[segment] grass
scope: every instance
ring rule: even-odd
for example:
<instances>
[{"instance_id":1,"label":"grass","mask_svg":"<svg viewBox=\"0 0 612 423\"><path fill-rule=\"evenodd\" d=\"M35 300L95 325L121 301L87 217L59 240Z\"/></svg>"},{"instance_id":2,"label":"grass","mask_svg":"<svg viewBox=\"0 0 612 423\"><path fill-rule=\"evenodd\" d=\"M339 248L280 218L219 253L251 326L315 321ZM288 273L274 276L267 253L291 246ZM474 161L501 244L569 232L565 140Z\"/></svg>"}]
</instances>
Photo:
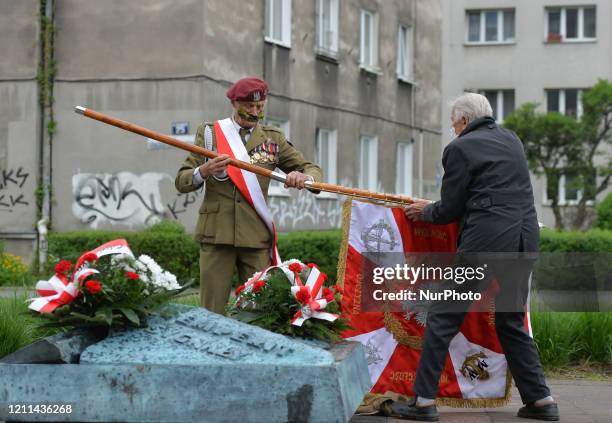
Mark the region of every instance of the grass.
<instances>
[{"instance_id":1,"label":"grass","mask_svg":"<svg viewBox=\"0 0 612 423\"><path fill-rule=\"evenodd\" d=\"M13 297L4 298L0 298L0 358L15 351L40 339L61 331L58 329L42 329L37 326L43 322L34 316L29 315L26 302L27 296L15 294Z\"/></svg>"},{"instance_id":2,"label":"grass","mask_svg":"<svg viewBox=\"0 0 612 423\"><path fill-rule=\"evenodd\" d=\"M591 313L531 312L533 333L547 376L568 379L608 380L612 374L612 313ZM27 312L26 294L16 295L9 298L0 298L0 358L45 336L53 334L58 330L38 329L39 318L23 313ZM176 298L172 302L196 307L200 305L200 296L191 294Z\"/></svg>"},{"instance_id":3,"label":"grass","mask_svg":"<svg viewBox=\"0 0 612 423\"><path fill-rule=\"evenodd\" d=\"M571 366L586 366L600 364L605 366L612 362L612 313L594 313L576 312L572 313L550 312L532 312L531 317L533 333L540 355L542 363L546 370L561 369Z\"/></svg>"},{"instance_id":4,"label":"grass","mask_svg":"<svg viewBox=\"0 0 612 423\"><path fill-rule=\"evenodd\" d=\"M199 307L200 305L200 299L199 295L185 295L187 296L182 296L172 300L171 302L173 303L186 305L195 307Z\"/></svg>"}]
</instances>

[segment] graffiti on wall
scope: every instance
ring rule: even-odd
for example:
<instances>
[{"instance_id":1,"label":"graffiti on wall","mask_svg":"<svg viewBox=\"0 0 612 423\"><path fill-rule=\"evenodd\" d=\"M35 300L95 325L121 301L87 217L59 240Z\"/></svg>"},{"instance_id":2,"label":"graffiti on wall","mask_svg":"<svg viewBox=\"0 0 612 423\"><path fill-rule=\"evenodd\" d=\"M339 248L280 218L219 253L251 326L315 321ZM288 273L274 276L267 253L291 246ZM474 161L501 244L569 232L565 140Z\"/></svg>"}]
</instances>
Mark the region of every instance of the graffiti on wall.
<instances>
[{"instance_id":1,"label":"graffiti on wall","mask_svg":"<svg viewBox=\"0 0 612 423\"><path fill-rule=\"evenodd\" d=\"M179 219L179 215L187 212L190 207L189 206L197 202L199 198L203 197L204 189L204 184L202 187L195 191L187 193L178 193L175 197L171 203L170 202L166 205L171 216L175 219ZM198 207L199 203L195 206Z\"/></svg>"},{"instance_id":2,"label":"graffiti on wall","mask_svg":"<svg viewBox=\"0 0 612 423\"><path fill-rule=\"evenodd\" d=\"M30 174L20 166L18 169L2 169L0 172L0 212L5 213L12 213L16 211L20 208L29 206L29 202L26 198L26 194L23 192L23 188Z\"/></svg>"},{"instance_id":3,"label":"graffiti on wall","mask_svg":"<svg viewBox=\"0 0 612 423\"><path fill-rule=\"evenodd\" d=\"M288 198L270 197L269 206L275 221L281 231L293 230L307 228L327 229L341 227L342 221L342 203L334 198L317 198L317 196L307 192L300 192L297 197Z\"/></svg>"},{"instance_id":4,"label":"graffiti on wall","mask_svg":"<svg viewBox=\"0 0 612 423\"><path fill-rule=\"evenodd\" d=\"M95 229L101 224L106 223L132 226L151 225L158 222L167 215L162 200L160 190L160 181L171 177L163 173L146 173L138 175L128 172L121 172L114 174L98 174L80 173L73 176L72 181L73 197L72 210L74 215L84 223Z\"/></svg>"}]
</instances>

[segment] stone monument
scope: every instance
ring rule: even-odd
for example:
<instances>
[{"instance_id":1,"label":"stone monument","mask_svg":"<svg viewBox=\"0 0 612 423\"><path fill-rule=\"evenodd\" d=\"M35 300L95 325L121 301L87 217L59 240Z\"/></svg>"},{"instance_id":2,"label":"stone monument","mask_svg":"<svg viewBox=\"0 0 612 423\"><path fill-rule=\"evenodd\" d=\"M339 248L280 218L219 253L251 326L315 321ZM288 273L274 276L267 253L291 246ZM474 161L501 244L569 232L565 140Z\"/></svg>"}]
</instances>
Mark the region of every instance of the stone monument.
<instances>
[{"instance_id":1,"label":"stone monument","mask_svg":"<svg viewBox=\"0 0 612 423\"><path fill-rule=\"evenodd\" d=\"M363 347L357 343L340 343L332 346L322 343L290 338L201 309L182 306L170 317L153 317L146 328L115 331L109 337L86 348L80 355L80 364L16 364L0 363L0 420L12 421L111 422L309 422L348 422L371 385ZM71 405L69 413L40 413L16 413L15 405Z\"/></svg>"}]
</instances>

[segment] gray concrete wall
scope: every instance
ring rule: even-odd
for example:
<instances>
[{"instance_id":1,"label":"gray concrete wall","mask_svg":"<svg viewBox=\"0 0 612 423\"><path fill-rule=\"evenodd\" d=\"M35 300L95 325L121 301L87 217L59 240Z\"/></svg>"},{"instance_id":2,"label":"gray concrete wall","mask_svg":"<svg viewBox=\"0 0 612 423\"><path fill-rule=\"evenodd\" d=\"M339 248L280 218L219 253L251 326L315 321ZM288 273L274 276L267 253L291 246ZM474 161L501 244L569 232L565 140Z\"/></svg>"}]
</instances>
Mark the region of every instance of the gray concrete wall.
<instances>
[{"instance_id":1,"label":"gray concrete wall","mask_svg":"<svg viewBox=\"0 0 612 423\"><path fill-rule=\"evenodd\" d=\"M0 82L0 238L7 241L7 250L28 257L35 238L34 227L36 219L36 202L35 195L38 173L38 144L39 120L36 77L39 51L38 46L38 1L34 0L0 2Z\"/></svg>"},{"instance_id":2,"label":"gray concrete wall","mask_svg":"<svg viewBox=\"0 0 612 423\"><path fill-rule=\"evenodd\" d=\"M612 12L612 2L604 0L557 0L552 3L544 0L525 1L509 0L442 0L443 18L443 104L442 125L445 130L450 124L450 112L445 104L467 89L515 89L515 103L517 107L526 102L537 102L541 104L540 110L544 111L546 99L545 88L587 88L595 84L599 78L612 79L612 28L608 22ZM597 5L597 38L596 42L550 44L545 42L545 6L576 6ZM505 8L515 8L515 43L504 45L475 46L465 45L466 23L466 9L488 9ZM547 225L554 226L554 217L549 206L544 204L545 188L543 179L533 177L538 218ZM443 144L450 142L450 137L445 134Z\"/></svg>"}]
</instances>

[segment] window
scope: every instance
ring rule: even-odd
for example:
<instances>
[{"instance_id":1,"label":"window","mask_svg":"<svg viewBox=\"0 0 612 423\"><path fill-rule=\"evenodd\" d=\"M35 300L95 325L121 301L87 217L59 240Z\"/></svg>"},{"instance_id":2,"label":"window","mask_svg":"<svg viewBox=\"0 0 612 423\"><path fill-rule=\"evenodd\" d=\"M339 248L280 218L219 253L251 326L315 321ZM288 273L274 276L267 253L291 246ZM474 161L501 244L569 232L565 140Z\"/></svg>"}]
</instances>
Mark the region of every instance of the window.
<instances>
[{"instance_id":1,"label":"window","mask_svg":"<svg viewBox=\"0 0 612 423\"><path fill-rule=\"evenodd\" d=\"M568 171L560 176L558 180L558 204L563 206L566 205L576 205L582 197L582 191L580 185L580 179L575 172ZM548 194L551 190L549 185L553 182L547 180L548 188L545 192L545 204L550 205L551 201Z\"/></svg>"},{"instance_id":2,"label":"window","mask_svg":"<svg viewBox=\"0 0 612 423\"><path fill-rule=\"evenodd\" d=\"M582 107L582 90L578 89L551 89L546 90L547 112L557 112L569 116L580 118L583 112Z\"/></svg>"},{"instance_id":3,"label":"window","mask_svg":"<svg viewBox=\"0 0 612 423\"><path fill-rule=\"evenodd\" d=\"M266 33L265 40L270 42L288 47L291 45L291 0L266 0L266 19L265 23Z\"/></svg>"},{"instance_id":4,"label":"window","mask_svg":"<svg viewBox=\"0 0 612 423\"><path fill-rule=\"evenodd\" d=\"M493 110L493 116L498 123L502 123L507 116L514 111L515 105L515 90L482 90L478 92L485 96L489 101Z\"/></svg>"},{"instance_id":5,"label":"window","mask_svg":"<svg viewBox=\"0 0 612 423\"><path fill-rule=\"evenodd\" d=\"M338 29L339 23L338 14L339 0L317 0L317 52L335 57L338 50Z\"/></svg>"},{"instance_id":6,"label":"window","mask_svg":"<svg viewBox=\"0 0 612 423\"><path fill-rule=\"evenodd\" d=\"M413 59L412 28L408 26L399 24L398 33L398 41L397 64L397 68L396 72L399 79L408 82L413 82Z\"/></svg>"},{"instance_id":7,"label":"window","mask_svg":"<svg viewBox=\"0 0 612 423\"><path fill-rule=\"evenodd\" d=\"M399 142L397 145L397 155L396 178L396 192L401 195L412 196L413 168L413 144L409 142Z\"/></svg>"},{"instance_id":8,"label":"window","mask_svg":"<svg viewBox=\"0 0 612 423\"><path fill-rule=\"evenodd\" d=\"M337 183L336 173L337 165L337 134L336 130L317 128L315 143L315 161L321 168L325 182L333 184Z\"/></svg>"},{"instance_id":9,"label":"window","mask_svg":"<svg viewBox=\"0 0 612 423\"><path fill-rule=\"evenodd\" d=\"M378 173L378 141L376 137L370 136L362 136L360 142L360 164L359 187L372 191L376 191L377 187Z\"/></svg>"},{"instance_id":10,"label":"window","mask_svg":"<svg viewBox=\"0 0 612 423\"><path fill-rule=\"evenodd\" d=\"M596 39L596 6L589 6L587 7L546 8L547 17L546 40L551 43L556 42L589 41Z\"/></svg>"},{"instance_id":11,"label":"window","mask_svg":"<svg viewBox=\"0 0 612 423\"><path fill-rule=\"evenodd\" d=\"M290 197L290 191L284 188L283 183L271 179L268 192L268 196ZM288 140L290 137L290 121L285 121L278 119L270 119L266 118L265 124L277 127L281 129ZM276 172L283 173L280 169L276 169Z\"/></svg>"},{"instance_id":12,"label":"window","mask_svg":"<svg viewBox=\"0 0 612 423\"><path fill-rule=\"evenodd\" d=\"M467 11L467 43L472 43L476 44L485 43L509 43L514 42L515 36L515 12L513 8L512 10L473 10Z\"/></svg>"},{"instance_id":13,"label":"window","mask_svg":"<svg viewBox=\"0 0 612 423\"><path fill-rule=\"evenodd\" d=\"M366 10L362 10L361 13L360 40L360 66L369 70L376 70L378 63L378 15Z\"/></svg>"}]
</instances>

